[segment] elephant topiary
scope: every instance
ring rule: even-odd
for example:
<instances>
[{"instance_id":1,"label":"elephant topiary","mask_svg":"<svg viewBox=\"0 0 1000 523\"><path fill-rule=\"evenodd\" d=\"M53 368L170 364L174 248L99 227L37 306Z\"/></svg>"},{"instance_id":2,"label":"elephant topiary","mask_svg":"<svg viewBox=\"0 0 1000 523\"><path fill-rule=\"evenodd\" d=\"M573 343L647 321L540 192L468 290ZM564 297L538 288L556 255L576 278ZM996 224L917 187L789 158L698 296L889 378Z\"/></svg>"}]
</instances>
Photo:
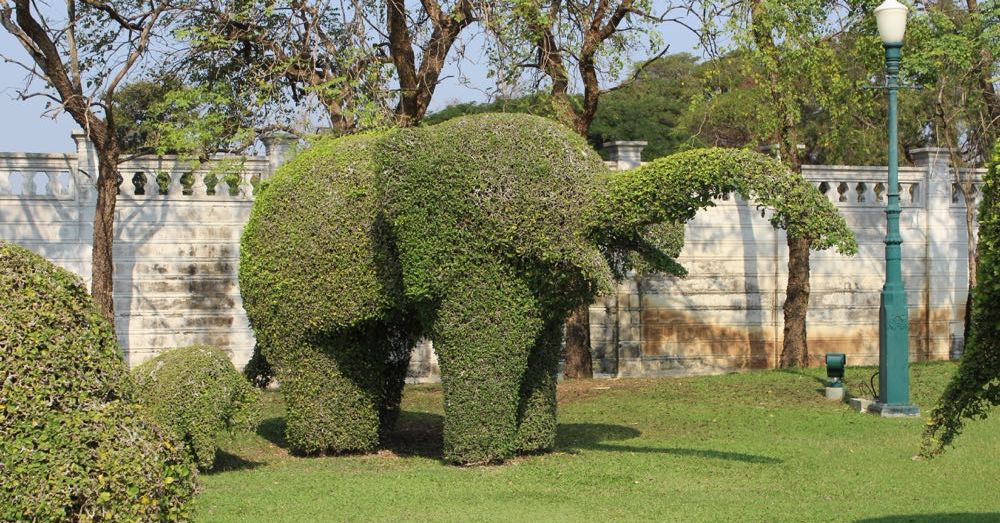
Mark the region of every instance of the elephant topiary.
<instances>
[{"instance_id":1,"label":"elephant topiary","mask_svg":"<svg viewBox=\"0 0 1000 523\"><path fill-rule=\"evenodd\" d=\"M857 248L852 235L832 204L804 180L763 155L741 150L697 150L669 157L627 172L611 172L585 141L558 123L532 116L493 114L458 118L438 125L319 141L278 172L257 198L242 238L240 282L244 303L263 355L273 365L288 405L287 440L302 453L371 451L397 415L410 349L420 336L432 339L440 361L445 407L444 458L455 463L485 463L553 447L556 424L555 388L564 322L572 309L590 302L630 269L683 271L674 261L683 241L682 224L713 199L734 191L772 210L771 223L814 240L814 248L835 247L848 254Z\"/></svg>"}]
</instances>

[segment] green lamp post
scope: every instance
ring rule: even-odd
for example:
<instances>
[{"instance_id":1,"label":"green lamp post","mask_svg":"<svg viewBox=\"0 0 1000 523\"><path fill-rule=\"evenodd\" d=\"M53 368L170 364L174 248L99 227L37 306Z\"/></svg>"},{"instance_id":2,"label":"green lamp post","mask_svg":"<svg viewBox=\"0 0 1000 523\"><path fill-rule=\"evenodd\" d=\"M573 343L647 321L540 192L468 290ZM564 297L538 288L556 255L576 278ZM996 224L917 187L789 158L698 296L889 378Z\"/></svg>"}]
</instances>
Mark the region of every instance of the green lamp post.
<instances>
[{"instance_id":1,"label":"green lamp post","mask_svg":"<svg viewBox=\"0 0 1000 523\"><path fill-rule=\"evenodd\" d=\"M897 99L899 84L899 64L908 11L907 7L896 0L886 0L874 10L880 36L885 48L887 75L888 107L888 176L887 235L885 240L886 278L882 292L879 321L879 396L869 410L886 417L919 416L919 408L909 403L909 327L906 295L902 279L901 261L900 206L898 172Z\"/></svg>"}]
</instances>

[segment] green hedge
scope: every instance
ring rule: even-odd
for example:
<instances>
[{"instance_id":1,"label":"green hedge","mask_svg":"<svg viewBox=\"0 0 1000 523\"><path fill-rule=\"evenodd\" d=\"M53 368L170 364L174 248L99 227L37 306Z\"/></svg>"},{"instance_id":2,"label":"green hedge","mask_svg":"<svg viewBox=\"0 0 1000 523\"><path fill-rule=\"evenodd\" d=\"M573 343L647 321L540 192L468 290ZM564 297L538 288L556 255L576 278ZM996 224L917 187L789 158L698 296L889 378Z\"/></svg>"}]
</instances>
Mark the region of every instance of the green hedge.
<instances>
[{"instance_id":1,"label":"green hedge","mask_svg":"<svg viewBox=\"0 0 1000 523\"><path fill-rule=\"evenodd\" d=\"M135 388L121 358L121 353L110 326L99 314L80 279L23 248L0 242L0 449L0 521L150 521L189 518L189 503L195 488L195 474L185 456L156 425L139 415L133 399Z\"/></svg>"},{"instance_id":2,"label":"green hedge","mask_svg":"<svg viewBox=\"0 0 1000 523\"><path fill-rule=\"evenodd\" d=\"M674 260L683 242L682 223L720 194L734 190L774 208L774 224L813 235L818 248L833 246L851 253L855 241L833 206L806 182L756 152L711 150L672 157L633 172L611 173L583 138L555 122L527 115L487 114L453 119L438 125L322 141L282 169L256 202L242 240L240 281L244 302L263 355L273 366L289 401L288 442L305 452L367 451L376 446L398 404L409 348L420 335L432 336L440 359L445 399L445 459L460 463L498 462L516 453L551 449L555 435L555 382L563 323L574 308L589 303L629 269L683 271Z\"/></svg>"},{"instance_id":3,"label":"green hedge","mask_svg":"<svg viewBox=\"0 0 1000 523\"><path fill-rule=\"evenodd\" d=\"M985 419L993 406L1000 405L1000 142L997 142L985 179L983 197L978 214L979 231L978 250L977 285L973 292L973 305L970 336L966 343L959 368L931 415L931 419L925 433L923 455L930 456L938 454L960 434L967 419Z\"/></svg>"},{"instance_id":4,"label":"green hedge","mask_svg":"<svg viewBox=\"0 0 1000 523\"><path fill-rule=\"evenodd\" d=\"M163 427L172 431L178 441L182 441L193 462L202 470L208 470L213 465L221 437L230 431L252 431L260 421L260 391L254 388L232 364L225 352L215 347L197 345L167 351L133 369L132 374L137 384L140 403L147 413Z\"/></svg>"}]
</instances>

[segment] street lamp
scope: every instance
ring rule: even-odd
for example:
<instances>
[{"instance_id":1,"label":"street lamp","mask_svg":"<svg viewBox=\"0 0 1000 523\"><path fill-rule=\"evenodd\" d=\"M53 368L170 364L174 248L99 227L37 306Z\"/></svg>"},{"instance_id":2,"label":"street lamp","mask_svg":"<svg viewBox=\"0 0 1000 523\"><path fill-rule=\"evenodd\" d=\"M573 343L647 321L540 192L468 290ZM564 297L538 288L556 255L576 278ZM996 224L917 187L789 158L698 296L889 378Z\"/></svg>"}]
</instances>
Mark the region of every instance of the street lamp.
<instances>
[{"instance_id":1,"label":"street lamp","mask_svg":"<svg viewBox=\"0 0 1000 523\"><path fill-rule=\"evenodd\" d=\"M888 176L887 235L885 240L886 278L881 297L879 324L879 396L869 410L886 417L909 416L919 416L919 408L909 403L909 328L907 304L901 269L901 248L902 240L899 227L900 213L898 171L897 105L899 63L908 13L908 8L896 0L885 0L874 12L879 33L884 46L887 72L888 110Z\"/></svg>"}]
</instances>

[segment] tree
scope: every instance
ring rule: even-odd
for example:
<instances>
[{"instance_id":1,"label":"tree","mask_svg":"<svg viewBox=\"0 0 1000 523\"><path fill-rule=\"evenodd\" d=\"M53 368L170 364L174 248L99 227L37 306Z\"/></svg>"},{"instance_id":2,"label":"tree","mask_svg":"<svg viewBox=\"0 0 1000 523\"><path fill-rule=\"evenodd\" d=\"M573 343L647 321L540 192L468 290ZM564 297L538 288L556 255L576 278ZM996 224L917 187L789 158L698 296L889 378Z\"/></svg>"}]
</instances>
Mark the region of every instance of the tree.
<instances>
[{"instance_id":1,"label":"tree","mask_svg":"<svg viewBox=\"0 0 1000 523\"><path fill-rule=\"evenodd\" d=\"M182 68L168 73L180 75L188 87L218 95L228 116L243 121L238 127L255 129L258 134L274 128L297 131L295 119L303 117L308 121L324 121L338 135L385 125L389 119L387 56L384 49L374 41L362 9L348 11L328 0L305 2L294 0L242 0L236 2L208 3L187 14L179 32L190 46Z\"/></svg>"},{"instance_id":2,"label":"tree","mask_svg":"<svg viewBox=\"0 0 1000 523\"><path fill-rule=\"evenodd\" d=\"M408 11L405 0L386 0L386 12L387 36L389 52L399 85L399 101L395 111L398 125L405 127L417 124L426 113L450 51L462 31L476 20L474 13L475 5L472 0L459 0L449 8L434 0L422 0L422 14L413 18ZM429 35L424 43L415 38L421 33ZM415 46L419 46L422 52L418 63Z\"/></svg>"},{"instance_id":3,"label":"tree","mask_svg":"<svg viewBox=\"0 0 1000 523\"><path fill-rule=\"evenodd\" d=\"M228 89L236 110L248 110L243 127L258 129L282 127L301 132L292 120L298 118L307 124L323 118L337 135L393 125L406 127L418 124L425 116L450 53L467 27L487 17L477 14L493 9L490 3L477 4L469 0L458 0L450 5L433 0L422 1L417 10L402 0L337 2L326 0L305 3L299 0L242 0L230 3L210 3L185 19L183 35L191 44L183 74L186 83L213 92Z\"/></svg>"},{"instance_id":4,"label":"tree","mask_svg":"<svg viewBox=\"0 0 1000 523\"><path fill-rule=\"evenodd\" d=\"M928 123L934 143L948 150L955 184L964 200L968 259L968 296L965 321L965 339L969 339L973 309L973 291L977 284L977 241L974 233L977 207L972 167L983 164L989 157L990 149L1000 133L1000 100L996 85L1000 77L993 77L998 65L995 57L1000 53L1000 40L997 36L996 24L1000 21L1000 3L988 2L981 6L974 0L969 0L963 5L949 0L927 3L925 11L916 14L909 28L905 56L907 69L914 80L928 92L926 97L931 113Z\"/></svg>"},{"instance_id":5,"label":"tree","mask_svg":"<svg viewBox=\"0 0 1000 523\"><path fill-rule=\"evenodd\" d=\"M768 0L745 0L724 6L710 5L713 20L724 20L721 25L732 38L730 53L714 64L727 67L719 76L730 89L724 96L708 97L695 101L693 112L700 105L707 104L729 119L713 133L725 145L750 145L768 149L794 172L800 173L805 157L800 146L808 136L805 130L809 115L821 111L826 118L835 122L845 122L852 107L853 85L838 65L837 50L833 44L840 28L833 25L829 16L837 3L826 0L798 0L793 2ZM788 234L788 274L784 312L783 349L778 363L782 368L809 365L806 323L810 290L809 279L809 261L812 238L807 235ZM707 25L706 39L716 39L718 35L711 33L714 22Z\"/></svg>"},{"instance_id":6,"label":"tree","mask_svg":"<svg viewBox=\"0 0 1000 523\"><path fill-rule=\"evenodd\" d=\"M177 4L169 0L131 1L108 3L98 0L66 0L64 13L27 0L13 0L0 5L0 25L18 40L28 57L28 61L11 56L4 58L21 66L29 76L29 86L19 92L20 99L44 97L53 105L52 110L65 111L82 127L94 145L99 162L96 184L97 196L93 238L91 291L100 313L114 325L112 248L114 236L114 216L119 178L118 166L121 147L117 130L115 103L119 88L127 78L137 74L150 52L151 46L168 24ZM44 84L34 91L38 83Z\"/></svg>"},{"instance_id":7,"label":"tree","mask_svg":"<svg viewBox=\"0 0 1000 523\"><path fill-rule=\"evenodd\" d=\"M682 120L693 98L701 88L700 68L695 57L689 54L683 53L664 56L645 65L641 63L635 66L644 68L627 81L620 88L611 90L603 95L588 133L589 140L598 148L606 141L617 140L640 140L648 142L642 153L643 160L648 161L680 151L689 143L691 136Z\"/></svg>"},{"instance_id":8,"label":"tree","mask_svg":"<svg viewBox=\"0 0 1000 523\"><path fill-rule=\"evenodd\" d=\"M973 291L973 314L965 349L959 369L947 387L934 410L924 435L922 454L929 457L940 453L960 434L966 419L984 419L989 413L990 407L1000 405L1000 309L996 305L1000 299L1000 202L1000 141L993 150L992 162L986 174L982 201L979 214L980 233L979 238L979 284Z\"/></svg>"},{"instance_id":9,"label":"tree","mask_svg":"<svg viewBox=\"0 0 1000 523\"><path fill-rule=\"evenodd\" d=\"M509 80L521 75L525 69L539 71L550 83L551 101L556 118L585 137L597 113L602 90L600 77L615 78L627 63L627 57L645 37L653 48L658 48L650 62L664 55L669 47L661 44L659 35L651 30L669 19L668 14L675 8L671 5L665 7L662 14L654 14L652 1L644 0L578 2L571 0L531 0L517 4L511 15L512 23L501 32L495 33L498 44L515 59L503 65L501 75ZM573 102L571 92L576 74L582 87L582 98L578 104ZM634 71L637 76L645 67L641 65Z\"/></svg>"}]
</instances>

